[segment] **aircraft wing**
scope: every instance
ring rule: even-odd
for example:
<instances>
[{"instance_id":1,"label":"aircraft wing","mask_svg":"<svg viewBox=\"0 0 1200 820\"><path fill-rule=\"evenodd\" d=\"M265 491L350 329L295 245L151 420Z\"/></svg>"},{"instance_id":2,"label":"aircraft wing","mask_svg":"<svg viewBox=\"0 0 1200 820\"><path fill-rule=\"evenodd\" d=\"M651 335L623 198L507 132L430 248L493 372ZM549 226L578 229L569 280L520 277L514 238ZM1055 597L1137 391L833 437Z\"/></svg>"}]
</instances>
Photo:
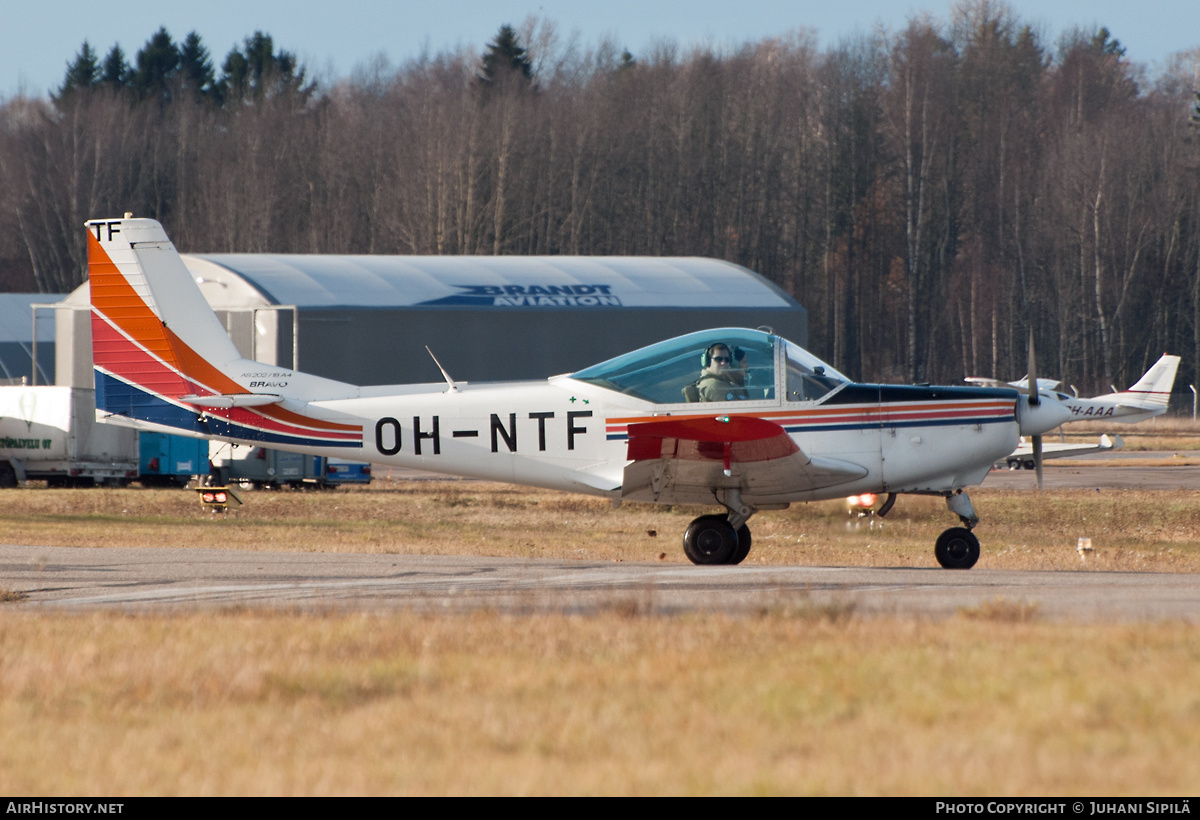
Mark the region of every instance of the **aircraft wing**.
<instances>
[{"instance_id":1,"label":"aircraft wing","mask_svg":"<svg viewBox=\"0 0 1200 820\"><path fill-rule=\"evenodd\" d=\"M1106 434L1101 436L1096 444L1049 442L1043 443L1043 459L1073 457L1123 448L1124 440L1120 435L1111 436ZM1017 468L1024 467L1031 468L1033 462L1032 445L1022 438L1019 446L1004 461L1008 466Z\"/></svg>"},{"instance_id":2,"label":"aircraft wing","mask_svg":"<svg viewBox=\"0 0 1200 820\"><path fill-rule=\"evenodd\" d=\"M1009 383L998 379L985 377L966 377L963 381L975 386L997 388L1008 388L1013 386Z\"/></svg>"},{"instance_id":3,"label":"aircraft wing","mask_svg":"<svg viewBox=\"0 0 1200 820\"><path fill-rule=\"evenodd\" d=\"M1028 376L1017 381L1007 382L995 378L983 377L965 377L964 381L975 386L999 388L1014 388L1022 391L1027 390L1028 382ZM1042 378L1038 378L1037 385L1039 392L1046 391L1055 391L1062 381Z\"/></svg>"},{"instance_id":4,"label":"aircraft wing","mask_svg":"<svg viewBox=\"0 0 1200 820\"><path fill-rule=\"evenodd\" d=\"M628 465L624 471L622 499L666 503L714 503L714 490L737 488L746 497L767 497L794 494L855 480L867 475L867 469L857 464L805 455L779 424L750 416L668 418L628 425Z\"/></svg>"}]
</instances>

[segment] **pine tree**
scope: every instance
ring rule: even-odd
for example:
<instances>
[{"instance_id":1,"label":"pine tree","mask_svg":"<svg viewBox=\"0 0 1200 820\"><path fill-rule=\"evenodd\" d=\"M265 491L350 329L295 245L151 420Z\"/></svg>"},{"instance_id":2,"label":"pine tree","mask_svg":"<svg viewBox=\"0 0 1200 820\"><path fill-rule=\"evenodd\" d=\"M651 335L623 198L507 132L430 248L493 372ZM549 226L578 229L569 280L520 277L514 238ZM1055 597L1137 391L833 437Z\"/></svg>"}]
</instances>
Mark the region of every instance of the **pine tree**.
<instances>
[{"instance_id":1,"label":"pine tree","mask_svg":"<svg viewBox=\"0 0 1200 820\"><path fill-rule=\"evenodd\" d=\"M123 52L119 45L115 44L104 59L100 80L101 84L111 88L124 88L129 85L132 72Z\"/></svg>"},{"instance_id":2,"label":"pine tree","mask_svg":"<svg viewBox=\"0 0 1200 820\"><path fill-rule=\"evenodd\" d=\"M180 64L180 52L164 26L160 28L136 55L136 68L133 73L132 86L139 97L145 98L153 96L165 103L173 98L173 81L179 72Z\"/></svg>"},{"instance_id":3,"label":"pine tree","mask_svg":"<svg viewBox=\"0 0 1200 820\"><path fill-rule=\"evenodd\" d=\"M61 99L77 89L89 89L95 87L100 77L100 69L97 54L85 39L74 60L67 64L67 72L55 98Z\"/></svg>"},{"instance_id":4,"label":"pine tree","mask_svg":"<svg viewBox=\"0 0 1200 820\"><path fill-rule=\"evenodd\" d=\"M194 31L188 34L179 50L179 75L182 81L182 91L195 99L214 94L215 80L214 68L207 49L203 45L200 36Z\"/></svg>"},{"instance_id":5,"label":"pine tree","mask_svg":"<svg viewBox=\"0 0 1200 820\"><path fill-rule=\"evenodd\" d=\"M511 25L502 25L494 41L489 44L482 58L482 72L477 78L485 92L513 87L522 92L533 87L533 69L525 48L520 45L515 31Z\"/></svg>"},{"instance_id":6,"label":"pine tree","mask_svg":"<svg viewBox=\"0 0 1200 820\"><path fill-rule=\"evenodd\" d=\"M1092 39L1090 45L1095 53L1110 56L1115 56L1120 58L1125 55L1126 50L1116 38L1111 37L1111 32L1105 27L1101 27L1095 34Z\"/></svg>"},{"instance_id":7,"label":"pine tree","mask_svg":"<svg viewBox=\"0 0 1200 820\"><path fill-rule=\"evenodd\" d=\"M275 52L272 37L257 30L251 37L245 38L243 50L231 49L222 66L222 76L217 85L219 95L226 104L284 96L294 96L298 102L305 102L316 89L315 83L305 84L305 71L292 53L284 50Z\"/></svg>"}]
</instances>

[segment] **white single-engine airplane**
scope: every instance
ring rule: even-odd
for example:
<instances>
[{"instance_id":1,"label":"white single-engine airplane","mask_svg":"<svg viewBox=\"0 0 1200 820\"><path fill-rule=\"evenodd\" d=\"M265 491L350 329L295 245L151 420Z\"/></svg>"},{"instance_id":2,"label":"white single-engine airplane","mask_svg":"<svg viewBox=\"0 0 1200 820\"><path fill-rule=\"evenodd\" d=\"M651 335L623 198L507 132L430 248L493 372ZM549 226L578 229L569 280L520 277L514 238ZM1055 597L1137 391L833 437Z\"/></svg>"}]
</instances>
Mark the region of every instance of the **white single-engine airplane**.
<instances>
[{"instance_id":1,"label":"white single-engine airplane","mask_svg":"<svg viewBox=\"0 0 1200 820\"><path fill-rule=\"evenodd\" d=\"M1163 354L1135 384L1126 390L1089 398L1081 398L1064 393L1058 389L1061 382L1047 379L1036 379L1038 391L1041 396L1055 399L1070 410L1072 416L1068 421L1104 420L1125 423L1134 423L1165 414L1180 361L1180 356ZM971 377L964 380L972 385L992 387L1012 387L1025 392L1028 388L1028 379L1006 383L987 378Z\"/></svg>"},{"instance_id":2,"label":"white single-engine airplane","mask_svg":"<svg viewBox=\"0 0 1200 820\"><path fill-rule=\"evenodd\" d=\"M963 487L980 483L996 461L1015 450L1019 434L1039 435L1072 418L1072 411L1054 396L1025 396L1012 388L857 385L801 348L766 331L730 328L699 332L659 343L582 370L543 381L488 384L447 383L385 387L360 387L241 358L158 221L128 218L88 221L87 234L97 408L101 420L148 429L608 497L612 500L721 506L726 512L696 518L684 533L684 553L697 564L737 564L752 547L747 521L757 510L784 509L792 502L828 499L869 492L888 494L884 515L902 493L942 495L964 526L950 528L937 539L935 556L944 568L970 568L979 558L979 542L971 530L979 520Z\"/></svg>"},{"instance_id":3,"label":"white single-engine airplane","mask_svg":"<svg viewBox=\"0 0 1200 820\"><path fill-rule=\"evenodd\" d=\"M1102 420L1123 423L1135 423L1164 414L1167 409L1180 360L1178 356L1163 354L1135 384L1126 390L1090 398L1081 398L1059 391L1060 381L1034 378L1039 398L1056 401L1071 412L1070 421ZM1113 449L1124 445L1118 435L1119 444L1104 437L1099 446L1058 444L1042 445L1039 436L1032 436L1029 443L1024 442L1003 460L1011 467L1021 467L1038 470L1038 487L1042 484L1041 463L1043 458L1055 458ZM973 385L991 387L1012 387L1029 393L1029 376L1019 381L1006 383L990 378L970 377L964 380Z\"/></svg>"}]
</instances>

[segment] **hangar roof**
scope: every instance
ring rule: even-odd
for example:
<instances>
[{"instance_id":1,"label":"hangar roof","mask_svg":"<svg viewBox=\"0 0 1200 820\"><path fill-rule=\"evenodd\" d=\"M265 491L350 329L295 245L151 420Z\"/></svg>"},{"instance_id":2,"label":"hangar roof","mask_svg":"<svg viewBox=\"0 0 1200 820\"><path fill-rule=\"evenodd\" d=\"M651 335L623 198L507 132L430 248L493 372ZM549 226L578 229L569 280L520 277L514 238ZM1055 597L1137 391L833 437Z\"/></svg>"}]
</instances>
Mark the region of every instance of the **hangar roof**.
<instances>
[{"instance_id":1,"label":"hangar roof","mask_svg":"<svg viewBox=\"0 0 1200 820\"><path fill-rule=\"evenodd\" d=\"M189 256L226 268L246 280L270 302L310 308L443 306L468 307L586 307L597 306L713 308L795 308L799 305L781 289L747 268L720 260L695 257L444 256L195 254Z\"/></svg>"}]
</instances>

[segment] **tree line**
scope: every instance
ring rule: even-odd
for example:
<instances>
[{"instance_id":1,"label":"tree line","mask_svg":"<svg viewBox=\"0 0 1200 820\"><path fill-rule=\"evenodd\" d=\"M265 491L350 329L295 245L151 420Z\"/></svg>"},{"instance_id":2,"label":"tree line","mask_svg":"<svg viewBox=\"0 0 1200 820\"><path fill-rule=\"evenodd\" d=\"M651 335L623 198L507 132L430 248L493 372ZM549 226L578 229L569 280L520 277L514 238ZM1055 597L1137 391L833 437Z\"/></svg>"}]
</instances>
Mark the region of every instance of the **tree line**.
<instances>
[{"instance_id":1,"label":"tree line","mask_svg":"<svg viewBox=\"0 0 1200 820\"><path fill-rule=\"evenodd\" d=\"M728 49L683 50L666 41L637 56L608 41L589 46L561 38L545 20L503 27L485 51L430 54L395 68L379 60L319 89L292 55L258 32L228 54L219 72L195 33L176 43L160 29L129 64L117 46L102 59L85 43L50 99L15 98L0 107L0 288L66 292L85 276L83 221L127 212L158 218L182 251L275 253L691 255L718 257L750 267L794 295L809 310L809 348L852 376L865 379L952 382L970 374L1017 378L1025 372L1028 333L1037 336L1040 369L1094 393L1130 383L1165 350L1184 355L1181 384L1200 374L1200 137L1192 77L1200 51L1181 56L1152 78L1105 28L1068 31L1051 44L996 0L966 0L945 20L915 18L902 31L858 36L821 51L804 31Z\"/></svg>"},{"instance_id":2,"label":"tree line","mask_svg":"<svg viewBox=\"0 0 1200 820\"><path fill-rule=\"evenodd\" d=\"M207 49L196 32L189 33L181 43L175 43L164 26L160 28L137 54L134 64L128 63L119 44L115 44L102 61L86 40L73 60L69 64L62 84L53 96L56 103L63 104L74 94L92 92L99 89L124 93L128 98L140 102L153 98L164 105L183 98L196 102L207 100L219 106L238 104L248 99L260 99L266 95L291 92L305 99L315 90L315 84L305 84L305 71L291 52L275 50L272 37L259 31L246 38L242 48L233 47L226 57L218 76Z\"/></svg>"}]
</instances>

